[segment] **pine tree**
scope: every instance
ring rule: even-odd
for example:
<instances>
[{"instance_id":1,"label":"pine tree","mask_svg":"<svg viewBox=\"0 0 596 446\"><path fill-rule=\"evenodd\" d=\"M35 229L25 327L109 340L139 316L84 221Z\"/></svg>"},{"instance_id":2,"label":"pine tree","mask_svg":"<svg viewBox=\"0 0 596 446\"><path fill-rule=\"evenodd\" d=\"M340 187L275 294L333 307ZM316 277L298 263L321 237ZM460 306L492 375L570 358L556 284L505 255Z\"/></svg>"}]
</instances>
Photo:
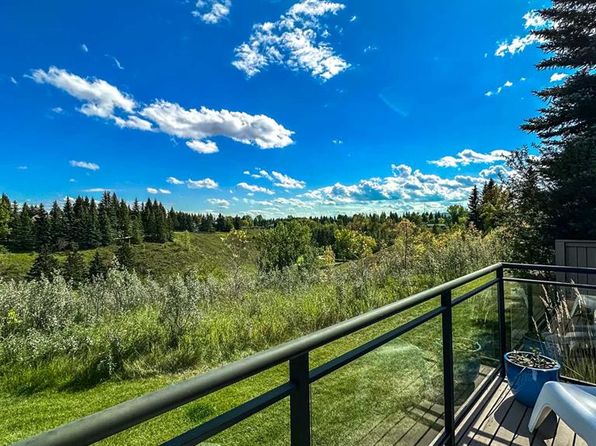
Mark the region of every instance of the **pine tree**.
<instances>
[{"instance_id":1,"label":"pine tree","mask_svg":"<svg viewBox=\"0 0 596 446\"><path fill-rule=\"evenodd\" d=\"M478 189L475 184L468 200L468 204L469 220L477 229L482 230L482 222L480 216L480 198L478 193Z\"/></svg>"},{"instance_id":2,"label":"pine tree","mask_svg":"<svg viewBox=\"0 0 596 446\"><path fill-rule=\"evenodd\" d=\"M129 243L125 242L121 243L117 251L116 256L119 266L124 269L131 270L135 267L134 257L134 253Z\"/></svg>"},{"instance_id":3,"label":"pine tree","mask_svg":"<svg viewBox=\"0 0 596 446\"><path fill-rule=\"evenodd\" d=\"M7 195L3 194L0 199L0 244L4 245L8 245L8 240L11 230L10 225L12 217L11 210L11 204L9 199Z\"/></svg>"},{"instance_id":4,"label":"pine tree","mask_svg":"<svg viewBox=\"0 0 596 446\"><path fill-rule=\"evenodd\" d=\"M87 269L83 258L80 253L76 250L71 250L68 254L67 258L63 267L63 274L66 280L78 284L84 281L87 276Z\"/></svg>"},{"instance_id":5,"label":"pine tree","mask_svg":"<svg viewBox=\"0 0 596 446\"><path fill-rule=\"evenodd\" d=\"M65 248L67 243L66 242L64 219L63 211L62 210L55 200L51 208L49 216L50 227L51 241L51 251L61 250Z\"/></svg>"},{"instance_id":6,"label":"pine tree","mask_svg":"<svg viewBox=\"0 0 596 446\"><path fill-rule=\"evenodd\" d=\"M51 227L48 215L44 208L43 204L40 204L35 217L34 223L35 245L37 251L41 251L43 249L49 250L51 246Z\"/></svg>"},{"instance_id":7,"label":"pine tree","mask_svg":"<svg viewBox=\"0 0 596 446\"><path fill-rule=\"evenodd\" d=\"M541 115L531 119L522 127L526 130L538 134L548 146L563 144L568 138L577 139L596 136L596 60L596 45L594 31L596 27L596 2L589 0L553 0L551 7L539 11L540 16L551 24L532 33L542 41L540 47L551 56L537 64L537 69L559 68L577 70L562 84L542 90L536 94L547 102L547 106L541 110Z\"/></svg>"},{"instance_id":8,"label":"pine tree","mask_svg":"<svg viewBox=\"0 0 596 446\"><path fill-rule=\"evenodd\" d=\"M540 157L531 156L526 149L520 150L509 164L516 170L509 180L509 189L516 209L510 217L518 256L517 260L532 262L551 262L556 238L585 239L596 239L596 157L596 44L594 30L596 26L596 2L589 0L553 0L551 7L541 10L540 14L550 25L533 33L542 41L541 48L550 55L537 65L539 69L557 68L572 72L562 84L547 88L537 93L547 104L541 111L540 116L528 120L522 129L535 133L541 138Z\"/></svg>"},{"instance_id":9,"label":"pine tree","mask_svg":"<svg viewBox=\"0 0 596 446\"><path fill-rule=\"evenodd\" d=\"M43 249L38 255L35 260L27 276L28 280L37 280L43 277L52 280L56 273L59 269L59 264L56 258L47 250Z\"/></svg>"},{"instance_id":10,"label":"pine tree","mask_svg":"<svg viewBox=\"0 0 596 446\"><path fill-rule=\"evenodd\" d=\"M109 270L109 266L106 263L102 258L99 252L100 251L96 251L92 260L89 266L88 276L90 280L99 279L104 278Z\"/></svg>"}]
</instances>

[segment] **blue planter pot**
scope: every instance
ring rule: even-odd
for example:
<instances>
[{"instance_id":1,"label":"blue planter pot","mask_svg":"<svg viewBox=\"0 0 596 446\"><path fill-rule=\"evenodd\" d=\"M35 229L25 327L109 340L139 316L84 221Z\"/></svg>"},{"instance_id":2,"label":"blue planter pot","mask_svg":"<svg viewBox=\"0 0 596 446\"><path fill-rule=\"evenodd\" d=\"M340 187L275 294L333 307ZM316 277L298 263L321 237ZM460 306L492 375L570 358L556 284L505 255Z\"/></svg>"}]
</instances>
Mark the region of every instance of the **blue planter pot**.
<instances>
[{"instance_id":1,"label":"blue planter pot","mask_svg":"<svg viewBox=\"0 0 596 446\"><path fill-rule=\"evenodd\" d=\"M551 381L559 381L560 365L557 363L556 367L547 370L528 367L522 367L512 362L509 358L509 352L505 356L505 364L507 379L510 387L515 398L521 403L530 407L534 406L544 383ZM529 352L517 352L520 353L531 353Z\"/></svg>"}]
</instances>

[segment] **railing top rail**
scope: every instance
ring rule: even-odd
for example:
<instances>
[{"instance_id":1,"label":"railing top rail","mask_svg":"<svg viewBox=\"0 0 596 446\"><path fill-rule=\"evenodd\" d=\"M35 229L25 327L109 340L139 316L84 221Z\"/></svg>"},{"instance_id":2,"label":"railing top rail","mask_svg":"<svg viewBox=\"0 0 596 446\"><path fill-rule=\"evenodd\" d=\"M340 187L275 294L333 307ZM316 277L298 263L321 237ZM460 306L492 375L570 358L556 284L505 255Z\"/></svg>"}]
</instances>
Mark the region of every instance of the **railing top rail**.
<instances>
[{"instance_id":1,"label":"railing top rail","mask_svg":"<svg viewBox=\"0 0 596 446\"><path fill-rule=\"evenodd\" d=\"M71 422L18 443L21 446L34 446L73 445L88 444L110 436L204 396L289 360L301 354L311 351L441 295L445 291L452 290L497 270L502 267L502 263L495 264L369 312L320 330L187 380L169 386L162 389L119 404Z\"/></svg>"},{"instance_id":2,"label":"railing top rail","mask_svg":"<svg viewBox=\"0 0 596 446\"><path fill-rule=\"evenodd\" d=\"M549 265L528 264L512 263L502 263L502 266L507 269L524 270L535 271L558 272L565 273L590 274L596 274L596 268L581 267L571 266Z\"/></svg>"}]
</instances>

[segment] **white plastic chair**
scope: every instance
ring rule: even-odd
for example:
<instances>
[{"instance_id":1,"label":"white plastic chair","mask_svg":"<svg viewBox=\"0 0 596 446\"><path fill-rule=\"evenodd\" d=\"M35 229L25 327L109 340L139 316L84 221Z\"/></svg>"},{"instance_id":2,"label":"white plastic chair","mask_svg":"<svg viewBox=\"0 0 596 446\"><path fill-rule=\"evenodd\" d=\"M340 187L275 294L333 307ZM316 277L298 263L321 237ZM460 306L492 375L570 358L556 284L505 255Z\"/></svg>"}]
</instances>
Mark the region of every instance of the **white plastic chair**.
<instances>
[{"instance_id":1,"label":"white plastic chair","mask_svg":"<svg viewBox=\"0 0 596 446\"><path fill-rule=\"evenodd\" d=\"M555 412L574 432L585 440L589 446L596 446L596 387L557 382L552 381L544 384L532 413L528 426L530 432L534 431L545 419L551 411Z\"/></svg>"}]
</instances>

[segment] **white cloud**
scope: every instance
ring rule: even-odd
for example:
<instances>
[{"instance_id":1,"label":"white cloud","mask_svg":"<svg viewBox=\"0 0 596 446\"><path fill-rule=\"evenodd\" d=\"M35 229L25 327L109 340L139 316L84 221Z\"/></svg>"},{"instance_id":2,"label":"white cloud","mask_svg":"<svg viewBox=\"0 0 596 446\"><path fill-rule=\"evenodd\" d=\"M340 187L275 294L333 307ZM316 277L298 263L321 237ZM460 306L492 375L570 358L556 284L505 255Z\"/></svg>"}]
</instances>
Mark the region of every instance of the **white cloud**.
<instances>
[{"instance_id":1,"label":"white cloud","mask_svg":"<svg viewBox=\"0 0 596 446\"><path fill-rule=\"evenodd\" d=\"M168 177L166 180L167 183L175 185L180 185L184 184L184 181L183 181L171 176L172 177Z\"/></svg>"},{"instance_id":2,"label":"white cloud","mask_svg":"<svg viewBox=\"0 0 596 446\"><path fill-rule=\"evenodd\" d=\"M74 167L86 169L94 171L96 171L100 169L99 165L95 163L83 161L78 161L72 160L68 163L73 167Z\"/></svg>"},{"instance_id":3,"label":"white cloud","mask_svg":"<svg viewBox=\"0 0 596 446\"><path fill-rule=\"evenodd\" d=\"M553 73L550 78L550 82L558 82L564 79L569 76L568 74L564 73Z\"/></svg>"},{"instance_id":4,"label":"white cloud","mask_svg":"<svg viewBox=\"0 0 596 446\"><path fill-rule=\"evenodd\" d=\"M113 60L113 61L115 65L119 70L123 70L125 69L117 58L111 55L107 54L105 56Z\"/></svg>"},{"instance_id":5,"label":"white cloud","mask_svg":"<svg viewBox=\"0 0 596 446\"><path fill-rule=\"evenodd\" d=\"M503 161L510 155L510 152L505 150L494 150L486 154L480 153L470 149L464 149L455 156L445 156L437 160L429 161L429 163L441 167L457 167L460 165L466 166L470 164L491 164L496 162Z\"/></svg>"},{"instance_id":6,"label":"white cloud","mask_svg":"<svg viewBox=\"0 0 596 446\"><path fill-rule=\"evenodd\" d=\"M89 51L88 46L84 43L83 42L80 46L81 51L85 52L83 53L88 53Z\"/></svg>"},{"instance_id":7,"label":"white cloud","mask_svg":"<svg viewBox=\"0 0 596 446\"><path fill-rule=\"evenodd\" d=\"M500 164L497 165L494 165L480 171L478 176L485 178L504 176L507 176L512 172L504 166Z\"/></svg>"},{"instance_id":8,"label":"white cloud","mask_svg":"<svg viewBox=\"0 0 596 446\"><path fill-rule=\"evenodd\" d=\"M494 95L502 94L501 93L504 88L509 88L513 86L514 85L512 81L507 80L503 85L498 87L496 90L497 91L488 91L484 93L485 96L490 97Z\"/></svg>"},{"instance_id":9,"label":"white cloud","mask_svg":"<svg viewBox=\"0 0 596 446\"><path fill-rule=\"evenodd\" d=\"M215 198L210 198L207 200L210 204L215 205L223 208L227 208L230 206L230 202L228 200Z\"/></svg>"},{"instance_id":10,"label":"white cloud","mask_svg":"<svg viewBox=\"0 0 596 446\"><path fill-rule=\"evenodd\" d=\"M508 53L512 55L524 51L526 47L533 44L541 41L540 38L531 34L529 34L523 37L515 37L511 42L505 41L500 43L496 51L495 50L495 55L499 57L504 57Z\"/></svg>"},{"instance_id":11,"label":"white cloud","mask_svg":"<svg viewBox=\"0 0 596 446\"><path fill-rule=\"evenodd\" d=\"M216 189L219 185L218 183L213 180L209 178L207 178L200 180L196 180L188 179L186 182L188 188L191 189Z\"/></svg>"},{"instance_id":12,"label":"white cloud","mask_svg":"<svg viewBox=\"0 0 596 446\"><path fill-rule=\"evenodd\" d=\"M195 5L196 9L192 12L193 16L197 17L205 23L210 24L216 24L229 15L231 6L231 0L198 0Z\"/></svg>"},{"instance_id":13,"label":"white cloud","mask_svg":"<svg viewBox=\"0 0 596 446\"><path fill-rule=\"evenodd\" d=\"M277 182L274 183L274 185L285 189L302 189L305 187L306 183L303 181L292 178L286 175L272 170L271 174Z\"/></svg>"},{"instance_id":14,"label":"white cloud","mask_svg":"<svg viewBox=\"0 0 596 446\"><path fill-rule=\"evenodd\" d=\"M20 165L22 166L18 166L17 169L20 170L28 170L28 166L24 165Z\"/></svg>"},{"instance_id":15,"label":"white cloud","mask_svg":"<svg viewBox=\"0 0 596 446\"><path fill-rule=\"evenodd\" d=\"M167 195L171 194L171 191L167 189L161 188L159 188L147 187L146 190L148 193L153 194L163 194Z\"/></svg>"},{"instance_id":16,"label":"white cloud","mask_svg":"<svg viewBox=\"0 0 596 446\"><path fill-rule=\"evenodd\" d=\"M178 104L158 99L141 108L132 97L102 79L86 79L55 67L50 67L48 71L37 69L32 72L31 79L38 83L49 84L63 90L84 103L79 110L87 116L95 116L111 120L120 127L148 131L160 131L170 136L187 140L187 146L200 153L214 153L218 150L216 143L208 139L217 136L227 137L241 143L255 145L262 149L281 148L293 143L292 136L293 132L266 115L253 115L243 112L209 109L205 107L185 109Z\"/></svg>"},{"instance_id":17,"label":"white cloud","mask_svg":"<svg viewBox=\"0 0 596 446\"><path fill-rule=\"evenodd\" d=\"M90 193L98 193L111 192L111 189L107 188L92 188L88 189L84 189L83 192Z\"/></svg>"},{"instance_id":18,"label":"white cloud","mask_svg":"<svg viewBox=\"0 0 596 446\"><path fill-rule=\"evenodd\" d=\"M84 114L88 116L95 116L105 118L113 118L116 110L121 110L128 113L132 113L136 105L135 101L129 96L122 92L112 85L101 79L94 79L88 80L53 66L47 72L40 69L34 70L31 77L35 82L42 84L49 84L65 91L72 96L83 102L83 104L79 110Z\"/></svg>"},{"instance_id":19,"label":"white cloud","mask_svg":"<svg viewBox=\"0 0 596 446\"><path fill-rule=\"evenodd\" d=\"M301 196L313 200L319 204L329 205L396 200L401 200L411 202L460 202L466 199L473 185L484 180L475 177L458 175L453 178L443 178L437 175L426 174L418 170L414 170L408 165L392 165L393 176L382 178L375 177L361 180L357 184L346 185L339 183L307 192Z\"/></svg>"},{"instance_id":20,"label":"white cloud","mask_svg":"<svg viewBox=\"0 0 596 446\"><path fill-rule=\"evenodd\" d=\"M276 193L275 192L267 188L256 185L249 184L245 182L237 183L237 187L248 191L254 193L263 193L269 195L273 195Z\"/></svg>"},{"instance_id":21,"label":"white cloud","mask_svg":"<svg viewBox=\"0 0 596 446\"><path fill-rule=\"evenodd\" d=\"M350 19L349 21L352 23L356 21L359 18L355 15L353 15Z\"/></svg>"},{"instance_id":22,"label":"white cloud","mask_svg":"<svg viewBox=\"0 0 596 446\"><path fill-rule=\"evenodd\" d=\"M12 76L10 76L10 80L12 84L17 85L18 83L16 79Z\"/></svg>"},{"instance_id":23,"label":"white cloud","mask_svg":"<svg viewBox=\"0 0 596 446\"><path fill-rule=\"evenodd\" d=\"M199 109L186 109L177 104L161 100L157 100L141 110L140 115L156 124L162 132L172 136L197 141L216 136L224 136L245 144L254 144L263 149L286 147L293 142L291 138L293 132L286 129L271 118L264 115L252 115L242 112L237 112L225 110L213 110L203 107Z\"/></svg>"},{"instance_id":24,"label":"white cloud","mask_svg":"<svg viewBox=\"0 0 596 446\"><path fill-rule=\"evenodd\" d=\"M119 127L124 128L128 128L140 130L145 131L150 131L154 130L152 126L152 123L139 117L134 115L130 115L125 120L117 116L113 117L114 121Z\"/></svg>"},{"instance_id":25,"label":"white cloud","mask_svg":"<svg viewBox=\"0 0 596 446\"><path fill-rule=\"evenodd\" d=\"M51 109L53 113L60 114L64 112L62 111L64 111L62 107L55 107Z\"/></svg>"},{"instance_id":26,"label":"white cloud","mask_svg":"<svg viewBox=\"0 0 596 446\"><path fill-rule=\"evenodd\" d=\"M332 142L333 144L338 145L342 145L344 143L343 140L339 139L333 139Z\"/></svg>"},{"instance_id":27,"label":"white cloud","mask_svg":"<svg viewBox=\"0 0 596 446\"><path fill-rule=\"evenodd\" d=\"M546 26L550 23L540 15L538 11L533 10L526 13L523 17L525 21L524 27L527 29L530 28L541 28Z\"/></svg>"},{"instance_id":28,"label":"white cloud","mask_svg":"<svg viewBox=\"0 0 596 446\"><path fill-rule=\"evenodd\" d=\"M345 5L335 2L320 0L302 0L294 5L275 22L267 22L254 25L252 33L248 41L243 43L235 49L235 58L233 65L250 77L257 74L270 65L280 65L296 71L300 70L308 72L314 77L324 80L328 80L345 70L350 66L342 57L337 55L331 46L323 40L329 33L326 26L321 23L322 17L329 14L335 14L344 9Z\"/></svg>"},{"instance_id":29,"label":"white cloud","mask_svg":"<svg viewBox=\"0 0 596 446\"><path fill-rule=\"evenodd\" d=\"M530 33L524 36L518 36L510 41L506 41L500 42L494 56L503 57L508 53L512 55L524 51L526 47L533 44L542 42L541 38ZM541 17L538 11L533 10L528 12L523 16L524 24L524 28L532 30L541 29L552 25L550 22Z\"/></svg>"},{"instance_id":30,"label":"white cloud","mask_svg":"<svg viewBox=\"0 0 596 446\"><path fill-rule=\"evenodd\" d=\"M217 153L219 150L215 142L207 140L206 141L194 140L186 141L186 145L194 151L198 153L204 154L208 154Z\"/></svg>"}]
</instances>

